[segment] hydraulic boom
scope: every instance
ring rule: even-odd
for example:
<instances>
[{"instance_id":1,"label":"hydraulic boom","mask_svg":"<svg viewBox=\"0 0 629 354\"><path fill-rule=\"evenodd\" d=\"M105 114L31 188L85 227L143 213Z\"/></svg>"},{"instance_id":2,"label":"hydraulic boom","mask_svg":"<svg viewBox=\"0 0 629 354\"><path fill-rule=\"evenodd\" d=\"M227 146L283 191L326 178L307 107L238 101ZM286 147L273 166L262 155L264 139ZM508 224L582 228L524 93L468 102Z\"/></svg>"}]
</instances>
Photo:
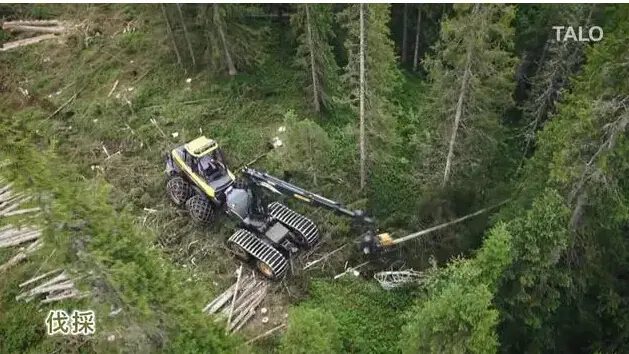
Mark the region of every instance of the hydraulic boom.
<instances>
[{"instance_id":1,"label":"hydraulic boom","mask_svg":"<svg viewBox=\"0 0 629 354\"><path fill-rule=\"evenodd\" d=\"M369 225L374 223L373 219L366 216L362 210L349 210L344 205L339 202L331 200L315 193L306 190L266 173L258 171L247 166L243 171L243 175L252 183L258 186L263 187L277 194L282 195L291 196L303 202L323 207L334 212L338 215L342 215L347 216L362 224Z\"/></svg>"},{"instance_id":2,"label":"hydraulic boom","mask_svg":"<svg viewBox=\"0 0 629 354\"><path fill-rule=\"evenodd\" d=\"M361 227L363 232L361 239L361 248L365 254L370 254L379 252L390 246L394 245L393 241L388 233L377 234L374 219L365 215L362 210L350 210L341 203L336 201L331 200L315 193L304 189L266 173L245 166L242 172L250 186L264 187L274 193L286 196L291 196L303 202L313 205L323 207L334 212L335 214L350 217L355 225Z\"/></svg>"}]
</instances>

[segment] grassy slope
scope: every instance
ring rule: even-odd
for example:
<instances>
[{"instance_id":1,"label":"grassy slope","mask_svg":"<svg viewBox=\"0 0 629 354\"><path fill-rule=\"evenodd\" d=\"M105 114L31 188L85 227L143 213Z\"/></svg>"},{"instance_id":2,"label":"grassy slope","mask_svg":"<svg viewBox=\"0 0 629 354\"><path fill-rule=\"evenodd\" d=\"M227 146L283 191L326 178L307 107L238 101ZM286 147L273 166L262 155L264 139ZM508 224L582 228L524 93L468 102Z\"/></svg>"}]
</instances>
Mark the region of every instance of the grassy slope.
<instances>
[{"instance_id":1,"label":"grassy slope","mask_svg":"<svg viewBox=\"0 0 629 354\"><path fill-rule=\"evenodd\" d=\"M96 352L116 351L120 348L143 352L163 346L170 349L198 348L215 353L231 347L238 339L227 339L211 321L198 315L199 309L217 293L234 266L220 247L222 239L230 231L221 224L203 231L177 215L163 196L162 156L164 151L201 133L220 138L231 164L235 166L255 156L282 122L285 113L292 108L300 117L307 116L306 101L292 71L280 62L271 60L253 76L245 74L231 82L217 81L203 73L193 76L191 85L172 62L155 26L141 18L134 18L138 31L128 34L117 33L133 15L133 8L110 6L106 11L71 7L73 18L90 18L101 25L102 36L72 37L66 45L46 43L4 55L1 65L8 89L0 94L5 105L1 106L2 134L7 137L1 149L15 163L2 174L36 192L53 192L52 211L42 223L46 228L46 248L25 264L16 268L0 281L0 352L46 352L62 342L65 348L89 348ZM34 304L19 304L14 301L18 284L34 273L54 249L46 267L71 264L73 269L94 271L82 284L96 294L95 298L77 303L70 301L40 309ZM97 312L100 337L90 341L46 337L43 324L47 309L59 307L93 307ZM61 113L50 119L45 119L77 92L78 96ZM107 318L111 308L123 307L122 315ZM113 333L119 338L110 345L104 338ZM17 87L28 89L30 97L21 96ZM107 96L115 81L119 81L116 92ZM64 225L83 225L76 232ZM103 147L111 154L121 152L108 159ZM327 126L332 134L341 128ZM169 261L155 244L161 244ZM10 254L0 253L0 262ZM157 210L149 214L144 208Z\"/></svg>"},{"instance_id":2,"label":"grassy slope","mask_svg":"<svg viewBox=\"0 0 629 354\"><path fill-rule=\"evenodd\" d=\"M279 96L265 98L264 103L242 91L246 85L213 83L206 76L196 77L189 86L175 68L164 64L162 48L148 34L155 28L147 27L127 35L112 35L116 26L122 28L123 21L110 20L102 36L89 38L89 47L82 49L85 38L71 39L67 47L51 43L25 48L2 57L2 67L8 90L2 92L2 119L3 151L15 164L3 170L5 177L27 185L30 190L53 192L52 212L42 224L46 227L46 248L29 262L11 271L0 283L0 352L46 352L60 342L67 348L89 347L98 352L116 351L114 347L146 352L161 345L171 349L216 352L232 347L238 340L225 338L221 329L199 313L204 304L221 290L218 276L231 270L218 246L224 229L220 226L208 232L189 225L187 219L177 217L163 197L162 151L197 136L201 128L208 135L220 137L233 165L242 162L257 152L281 120L286 106L300 101L287 102ZM96 294L95 299L76 304L71 301L38 310L35 304L25 305L14 301L18 284L28 278L54 249L55 253L47 262L46 268L69 263L73 268L94 271L82 284ZM46 338L43 324L47 309L61 306L95 308L101 336L86 343L76 339ZM194 239L201 240L202 248L187 247L185 256L195 255L201 260L195 269L175 267L154 244L157 238L176 259L184 255L177 252ZM55 109L69 99L78 90L82 91L65 110L51 119L45 120ZM123 306L122 314L113 318L106 317L113 307ZM108 346L105 337L114 333L120 339ZM107 97L115 80L119 80L117 94ZM18 87L28 88L30 98L19 96ZM103 145L111 153L122 152L107 161ZM74 232L63 224L84 225ZM190 105L177 104L201 99L205 101ZM154 118L167 137L150 122ZM148 214L142 208L156 209L158 213ZM9 252L2 252L0 262L10 256ZM176 131L179 138L169 136Z\"/></svg>"}]
</instances>

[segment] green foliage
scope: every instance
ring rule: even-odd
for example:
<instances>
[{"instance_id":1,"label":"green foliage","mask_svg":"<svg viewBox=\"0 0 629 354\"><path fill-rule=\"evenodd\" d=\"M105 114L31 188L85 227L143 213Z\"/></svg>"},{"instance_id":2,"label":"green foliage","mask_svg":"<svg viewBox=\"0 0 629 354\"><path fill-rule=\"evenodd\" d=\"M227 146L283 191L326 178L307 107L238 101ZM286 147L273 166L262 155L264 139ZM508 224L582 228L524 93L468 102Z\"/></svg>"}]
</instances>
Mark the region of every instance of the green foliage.
<instances>
[{"instance_id":1,"label":"green foliage","mask_svg":"<svg viewBox=\"0 0 629 354\"><path fill-rule=\"evenodd\" d=\"M429 104L423 114L430 123L430 135L428 144L435 150L436 156L430 159L440 162L435 166L431 166L429 170L444 169L450 138L454 132L455 113L460 110L460 123L457 128L450 179L466 182L472 180L483 181L483 177L476 174L485 172L483 162L489 162L499 152L505 134L500 123L502 114L512 105L513 75L515 60L510 52L513 45L513 29L510 24L514 16L513 6L497 5L459 5L455 6L455 15L445 20L442 26L441 37L435 48L435 54L423 61L430 78ZM438 183L440 175L432 174L436 179L433 183ZM482 185L474 185L474 189L483 189Z\"/></svg>"},{"instance_id":2,"label":"green foliage","mask_svg":"<svg viewBox=\"0 0 629 354\"><path fill-rule=\"evenodd\" d=\"M509 229L513 236L514 250L514 261L504 278L500 302L504 303L510 316L507 322L518 321L517 328L522 329L529 328L533 331L540 331L539 335L550 336L544 325L559 305L562 288L570 287L570 280L565 270L559 264L560 256L567 248L570 234L566 228L570 213L563 200L555 190L548 190L535 200L531 208L524 217L513 220L510 224ZM543 345L551 344L542 342L540 338L536 339ZM526 333L530 338L532 333Z\"/></svg>"},{"instance_id":3,"label":"green foliage","mask_svg":"<svg viewBox=\"0 0 629 354\"><path fill-rule=\"evenodd\" d=\"M555 110L555 104L561 97L561 89L566 86L570 76L580 70L583 60L583 52L586 42L570 41L561 42L554 40L545 42L539 62L530 81L529 99L523 103L524 120L521 124L525 126L524 131L526 138L525 154L529 153L529 149L535 139L535 132L542 127L549 117ZM545 5L543 13L550 18L545 19L544 28L548 28L557 23L565 21L566 25L576 29L589 20L596 5L589 5L576 4L568 6ZM533 56L536 54L527 54Z\"/></svg>"},{"instance_id":4,"label":"green foliage","mask_svg":"<svg viewBox=\"0 0 629 354\"><path fill-rule=\"evenodd\" d=\"M338 334L342 340L342 349L338 352L373 353L391 353L397 346L399 331L404 322L401 316L402 311L412 302L412 290L406 289L389 292L383 290L374 284L351 279L341 279L333 281L314 281L311 290L311 299L299 307L314 308L331 314L338 323Z\"/></svg>"},{"instance_id":5,"label":"green foliage","mask_svg":"<svg viewBox=\"0 0 629 354\"><path fill-rule=\"evenodd\" d=\"M57 247L67 260L79 258L75 263L95 272L97 277L104 281L107 288L116 293L127 311L137 320L149 324L161 319L164 323L163 330L170 339L168 348L173 348L173 352L194 352L200 349L211 352L226 352L235 344L235 340L225 337L223 329L215 325L199 312L204 296L210 293L204 286L192 286L184 280L189 276L163 259L156 248L151 246L152 236L149 232L135 227L134 218L128 210L116 211L108 202L111 187L100 181L76 182L76 175L71 164L60 164L52 151L48 151L45 158L38 152L33 152L26 142L9 145L14 152L10 159L10 179L29 187L30 190L51 193L55 196L49 207L52 212L46 219L48 241ZM19 324L37 331L38 326L23 322L36 320L43 324L46 313L42 312L32 318L19 316L14 319ZM11 336L15 339L2 345L8 345L6 352L17 352L29 347L29 343L20 341L18 336ZM80 237L69 231L66 225L81 225L81 234L89 237ZM71 254L77 242L88 251L77 254ZM16 311L22 304L7 305L9 314ZM97 318L107 318L107 312L97 311ZM10 336L4 327L0 336ZM160 313L153 310L156 306L160 307ZM31 177L27 180L22 179L24 175ZM12 322L2 321L12 327ZM20 311L28 311L28 306Z\"/></svg>"},{"instance_id":6,"label":"green foliage","mask_svg":"<svg viewBox=\"0 0 629 354\"><path fill-rule=\"evenodd\" d=\"M359 5L296 5L188 4L181 6L183 22L175 5L165 7L174 35L170 36L160 7L140 5L0 5L4 19L83 18L90 28L70 36L65 47L49 41L0 55L0 154L12 162L0 172L21 190L34 191L45 211L39 221L44 229L45 248L0 278L0 353L88 352L148 352L219 353L279 351L283 353L512 352L629 352L629 306L627 223L629 219L629 141L626 136L629 49L626 5L456 4L453 8L423 6L419 53L429 79L399 75L391 29L398 33L401 5L365 4L366 74L369 190L358 203L357 122L359 31ZM300 304L290 310L288 329L277 348L247 347L199 310L219 289L210 284L222 282L233 265L217 244L232 231L226 226L194 227L164 201L162 153L201 134L219 139L233 169L261 153L266 142L277 134L286 144L259 164L274 173L293 171L294 183L335 199L374 212L382 229L414 230L451 220L508 193L514 200L488 221L483 216L409 244L392 257L414 267L434 252L441 260L463 251L465 256L428 270L420 287L385 292L373 282L345 279L313 282L310 294L290 292ZM47 266L93 271L81 286L93 290L93 298L48 305L15 302L19 284L36 272L53 250ZM51 307L94 307L103 334L87 342L46 336L42 320ZM552 42L552 25L587 25L602 25L605 37L600 43ZM322 212L316 217L323 233L333 238L322 246L325 252L350 238L346 222ZM454 146L452 183L446 188L439 187L458 100L462 97L460 128ZM319 83L320 99L328 108L315 117L311 112L313 72ZM227 51L240 74L226 81L217 74L228 72ZM183 58L182 68L164 54L173 50L172 39ZM194 271L176 266L193 258L198 264ZM339 78L335 55L348 61ZM369 271L392 267L386 255L382 267L371 262ZM345 262L330 258L330 268L337 272ZM13 250L0 250L0 264L12 256ZM530 158L517 170L525 145ZM476 249L488 224L493 224L480 248ZM112 306L124 309L118 316L108 316ZM190 47L197 63L190 74ZM107 333L116 331L117 341L107 342ZM0 30L0 42L14 37ZM524 60L516 72L514 54ZM513 103L525 109L521 121ZM517 131L533 122L525 137ZM341 98L342 105L330 105L331 97ZM68 100L68 105L45 120Z\"/></svg>"},{"instance_id":7,"label":"green foliage","mask_svg":"<svg viewBox=\"0 0 629 354\"><path fill-rule=\"evenodd\" d=\"M318 100L327 108L331 103L331 98L338 94L338 82L339 68L334 57L331 42L335 37L333 30L333 15L331 6L327 4L303 4L296 6L296 11L291 17L291 23L297 34L298 45L296 55L298 67L307 72L308 94L312 94L314 82L316 80Z\"/></svg>"},{"instance_id":8,"label":"green foliage","mask_svg":"<svg viewBox=\"0 0 629 354\"><path fill-rule=\"evenodd\" d=\"M401 75L396 66L396 60L393 42L390 38L390 30L388 26L390 19L390 4L364 4L365 28L365 75L366 117L367 131L372 141L376 146L372 155L375 157L385 145L395 145L396 136L392 133L396 128L395 122L392 118L392 108L390 104L391 95L401 83ZM347 32L347 37L345 41L345 48L348 54L348 63L345 67L341 79L346 95L341 101L351 104L357 112L359 99L360 57L360 5L348 5L338 16L337 20Z\"/></svg>"},{"instance_id":9,"label":"green foliage","mask_svg":"<svg viewBox=\"0 0 629 354\"><path fill-rule=\"evenodd\" d=\"M289 320L286 332L283 336L279 348L279 353L296 354L333 354L342 352L342 340L339 332L341 328L333 315L325 310L320 310L315 308L300 307L289 310Z\"/></svg>"},{"instance_id":10,"label":"green foliage","mask_svg":"<svg viewBox=\"0 0 629 354\"><path fill-rule=\"evenodd\" d=\"M220 70L227 71L225 50L227 49L237 69L248 70L262 63L267 57L265 46L269 32L269 27L253 27L246 23L245 17L251 5L235 4L201 4L200 17L204 20L205 34L204 39L207 45L205 50L210 59L209 63L211 68L216 72ZM225 43L222 42L221 30L225 37Z\"/></svg>"},{"instance_id":11,"label":"green foliage","mask_svg":"<svg viewBox=\"0 0 629 354\"><path fill-rule=\"evenodd\" d=\"M562 351L570 351L586 346L606 351L625 350L622 346L610 344L610 337L619 343L626 341L625 319L617 316L626 310L619 300L627 294L627 289L619 279L624 279L623 271L615 271L625 267L629 254L624 245L628 195L624 177L627 172L627 145L623 135L626 112L618 106L618 97L625 97L629 91L626 83L616 78L623 75L624 66L618 61L629 49L624 39L628 33L625 27L615 27L613 31L605 32L605 40L586 50L587 61L582 74L571 80L571 93L566 94L556 113L538 136L537 149L527 168L527 193L547 195L534 205L529 220L513 224L526 231L520 234L529 236L521 242L521 268L515 268L509 285L518 279L519 286L512 288L506 285L504 299L510 305L503 310L510 315L505 322L504 336L507 349L527 351L550 348ZM618 8L610 21L616 23L626 16L627 7ZM595 302L591 301L593 294L604 294ZM580 334L585 332L593 334L583 339ZM554 189L553 193L543 191L549 187ZM560 331L561 335L549 335L554 331Z\"/></svg>"},{"instance_id":12,"label":"green foliage","mask_svg":"<svg viewBox=\"0 0 629 354\"><path fill-rule=\"evenodd\" d=\"M332 142L325 131L315 122L306 118L299 121L295 113L291 110L284 116L286 133L278 133L287 137L281 141L285 144L271 157L281 165L283 171L297 171L302 174L312 177L310 181L303 181L316 187L321 173L325 176L330 176L327 174L328 164L328 156L333 153L331 149Z\"/></svg>"},{"instance_id":13,"label":"green foliage","mask_svg":"<svg viewBox=\"0 0 629 354\"><path fill-rule=\"evenodd\" d=\"M403 328L401 345L404 353L431 352L464 353L494 353L498 351L498 337L496 329L500 312L492 306L497 283L503 271L511 263L511 236L504 224L498 224L490 231L484 244L474 259L468 260L456 260L450 263L446 269L433 271L422 285L426 292L426 296L417 300L414 306L407 312L407 323Z\"/></svg>"}]
</instances>

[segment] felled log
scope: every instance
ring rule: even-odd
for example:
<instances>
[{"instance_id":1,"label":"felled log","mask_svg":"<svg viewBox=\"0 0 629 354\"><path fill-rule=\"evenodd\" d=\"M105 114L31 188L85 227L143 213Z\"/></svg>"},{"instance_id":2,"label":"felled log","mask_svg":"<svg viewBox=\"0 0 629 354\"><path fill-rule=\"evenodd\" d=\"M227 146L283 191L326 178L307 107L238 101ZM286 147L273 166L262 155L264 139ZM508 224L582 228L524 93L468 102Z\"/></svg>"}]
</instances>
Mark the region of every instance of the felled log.
<instances>
[{"instance_id":1,"label":"felled log","mask_svg":"<svg viewBox=\"0 0 629 354\"><path fill-rule=\"evenodd\" d=\"M33 231L30 231L22 233L0 240L0 248L14 246L21 244L25 242L36 240L40 237L41 233L38 229Z\"/></svg>"},{"instance_id":2,"label":"felled log","mask_svg":"<svg viewBox=\"0 0 629 354\"><path fill-rule=\"evenodd\" d=\"M0 265L0 272L3 272L14 266L27 258L28 254L33 252L42 246L41 240L37 240L29 245L25 250L20 252L4 264Z\"/></svg>"},{"instance_id":3,"label":"felled log","mask_svg":"<svg viewBox=\"0 0 629 354\"><path fill-rule=\"evenodd\" d=\"M20 284L19 285L20 288L38 281L47 277L53 274L57 273L63 269L58 268L58 269L53 270L43 274L30 279L27 281Z\"/></svg>"},{"instance_id":4,"label":"felled log","mask_svg":"<svg viewBox=\"0 0 629 354\"><path fill-rule=\"evenodd\" d=\"M73 299L78 299L83 298L89 296L89 293L84 293L79 291L75 289L61 293L52 295L50 295L45 299L40 302L43 304L50 303L52 302L59 301L72 298Z\"/></svg>"},{"instance_id":5,"label":"felled log","mask_svg":"<svg viewBox=\"0 0 629 354\"><path fill-rule=\"evenodd\" d=\"M266 295L268 286L266 282L255 278L255 276L243 276L238 281L204 307L203 312L210 314L217 314L215 321L227 320L227 327L229 332L234 333L246 324L255 313L255 308L262 302Z\"/></svg>"},{"instance_id":6,"label":"felled log","mask_svg":"<svg viewBox=\"0 0 629 354\"><path fill-rule=\"evenodd\" d=\"M0 273L1 273L17 264L22 261L27 257L25 253L21 252L19 253L4 264L0 265Z\"/></svg>"},{"instance_id":7,"label":"felled log","mask_svg":"<svg viewBox=\"0 0 629 354\"><path fill-rule=\"evenodd\" d=\"M68 28L59 26L55 27L35 26L23 25L7 22L2 25L2 29L7 30L13 32L30 32L39 33L60 34L65 33Z\"/></svg>"},{"instance_id":8,"label":"felled log","mask_svg":"<svg viewBox=\"0 0 629 354\"><path fill-rule=\"evenodd\" d=\"M56 20L18 20L16 21L7 21L3 23L3 27L5 25L15 25L22 26L20 25L41 26L58 26L62 24L60 21Z\"/></svg>"},{"instance_id":9,"label":"felled log","mask_svg":"<svg viewBox=\"0 0 629 354\"><path fill-rule=\"evenodd\" d=\"M68 280L68 278L64 271L61 274L50 280L34 288L29 291L24 292L16 296L16 300L19 300L26 297L31 297L35 295L38 290L55 284L64 281Z\"/></svg>"}]
</instances>

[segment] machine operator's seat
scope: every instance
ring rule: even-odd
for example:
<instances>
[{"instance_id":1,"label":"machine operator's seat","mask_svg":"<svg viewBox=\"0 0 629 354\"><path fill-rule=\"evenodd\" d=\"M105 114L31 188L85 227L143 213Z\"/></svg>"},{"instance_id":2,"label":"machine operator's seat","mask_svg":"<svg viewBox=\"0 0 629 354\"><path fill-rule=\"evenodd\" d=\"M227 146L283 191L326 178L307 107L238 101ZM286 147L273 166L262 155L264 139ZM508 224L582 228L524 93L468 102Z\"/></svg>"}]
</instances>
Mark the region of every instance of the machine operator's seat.
<instances>
[{"instance_id":1,"label":"machine operator's seat","mask_svg":"<svg viewBox=\"0 0 629 354\"><path fill-rule=\"evenodd\" d=\"M207 182L215 189L219 191L231 185L232 180L227 171L225 167L219 162L215 159L210 156L205 156L200 158L198 164L198 170Z\"/></svg>"},{"instance_id":2,"label":"machine operator's seat","mask_svg":"<svg viewBox=\"0 0 629 354\"><path fill-rule=\"evenodd\" d=\"M227 169L218 150L218 144L212 139L202 136L184 145L185 151L193 157L193 169L217 192L222 192L233 183L233 178Z\"/></svg>"}]
</instances>

